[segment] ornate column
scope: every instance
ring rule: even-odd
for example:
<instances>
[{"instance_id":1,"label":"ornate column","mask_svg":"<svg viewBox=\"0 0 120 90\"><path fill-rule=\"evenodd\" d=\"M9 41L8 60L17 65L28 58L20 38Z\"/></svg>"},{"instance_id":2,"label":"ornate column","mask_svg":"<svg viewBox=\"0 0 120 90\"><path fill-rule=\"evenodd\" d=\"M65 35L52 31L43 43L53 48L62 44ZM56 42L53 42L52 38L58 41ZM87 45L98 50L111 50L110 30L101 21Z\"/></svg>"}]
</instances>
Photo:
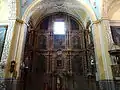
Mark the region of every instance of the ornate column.
<instances>
[{"instance_id":1,"label":"ornate column","mask_svg":"<svg viewBox=\"0 0 120 90\"><path fill-rule=\"evenodd\" d=\"M9 15L8 20L9 18L9 23L6 37L5 42L4 48L2 56L1 61L6 61L7 60L9 51L11 39L12 39L12 35L13 31L12 33L16 19L16 0L9 0L8 4L9 3L8 7L9 5Z\"/></svg>"},{"instance_id":2,"label":"ornate column","mask_svg":"<svg viewBox=\"0 0 120 90\"><path fill-rule=\"evenodd\" d=\"M111 46L113 43L111 32L110 28L109 21L107 18L103 18L99 20L98 20L96 24L97 24L99 32L100 37L99 35L100 40L101 50L101 59L103 63L103 70L102 70L104 73L104 78L102 78L99 80L100 84L101 86L102 84L102 89L105 90L114 90L115 89L114 84L112 73L111 66L111 61L110 56L108 51L110 50ZM98 72L101 73L101 70ZM98 63L99 65L99 62Z\"/></svg>"},{"instance_id":3,"label":"ornate column","mask_svg":"<svg viewBox=\"0 0 120 90\"><path fill-rule=\"evenodd\" d=\"M104 79L105 77L104 66L103 65L102 54L101 50L102 50L100 42L102 42L100 40L100 36L98 26L99 26L97 22L96 23L94 22L92 26L93 40L94 38L93 42L94 40L95 55L96 59L96 67L97 71L96 75L96 79L98 82L99 84L99 81Z\"/></svg>"},{"instance_id":4,"label":"ornate column","mask_svg":"<svg viewBox=\"0 0 120 90\"><path fill-rule=\"evenodd\" d=\"M101 43L102 47L102 52L103 62L105 74L105 76L104 80L99 81L101 82L103 86L103 90L114 90L115 89L114 84L112 72L111 65L111 59L108 51L110 50L112 45L113 45L113 42L110 28L109 21L107 18L102 18L100 24L100 28L99 26L100 30L101 37L102 41L101 39L102 43L101 41L102 45Z\"/></svg>"},{"instance_id":5,"label":"ornate column","mask_svg":"<svg viewBox=\"0 0 120 90\"><path fill-rule=\"evenodd\" d=\"M94 22L93 21L92 27L94 31L91 32L93 32L94 42L95 47L96 63L98 73L97 71L96 76L96 78L99 83L101 89L104 90L113 90L115 89L114 86L112 73L111 68L111 63L110 56L108 51L110 47L110 45L113 41L112 42L112 37L110 33L109 23L108 19L104 18L106 19L101 18L103 19L98 20Z\"/></svg>"},{"instance_id":6,"label":"ornate column","mask_svg":"<svg viewBox=\"0 0 120 90\"><path fill-rule=\"evenodd\" d=\"M13 74L8 73L10 72L10 62L14 60L15 60L15 58L13 54L10 53L15 53L14 50L12 52L12 48L13 50L11 43L12 45L12 40L16 38L13 38L15 29L15 24L17 20L16 19L16 0L8 0L8 5L9 15L8 19L9 23L8 24L8 28L5 40L3 51L1 59L1 66L2 68L0 68L2 72L1 78L5 79L5 84L6 88L5 86L6 89L10 89L10 88L14 90L15 88L15 80L13 83L13 79L10 78L11 77L13 77ZM5 77L5 76L6 72L8 77ZM4 66L6 68L3 68ZM9 79L8 78L9 76Z\"/></svg>"},{"instance_id":7,"label":"ornate column","mask_svg":"<svg viewBox=\"0 0 120 90\"><path fill-rule=\"evenodd\" d=\"M109 19L106 17L102 17L101 22L102 26L105 31L105 39L107 40L106 44L107 42L108 48L106 49L111 50L112 47L114 43L113 41L111 32Z\"/></svg>"},{"instance_id":8,"label":"ornate column","mask_svg":"<svg viewBox=\"0 0 120 90\"><path fill-rule=\"evenodd\" d=\"M111 65L111 61L110 56L108 51L110 50L112 45L113 45L113 42L111 33L110 26L107 14L109 13L107 13L108 7L107 9L108 5L108 0L104 0L101 8L102 8L101 16L100 19L94 22L92 23L94 23L93 26L94 27L98 30L93 32L95 32L98 33L96 34L100 36L97 36L94 34L97 39L98 37L99 41L100 42L98 42L95 39L96 45L97 45L98 45L98 43L99 43L99 48L102 50L96 52L97 58L96 62L98 71L98 79L100 87L103 90L115 90L113 78L112 74ZM97 48L95 49L98 49L98 46L95 47Z\"/></svg>"},{"instance_id":9,"label":"ornate column","mask_svg":"<svg viewBox=\"0 0 120 90\"><path fill-rule=\"evenodd\" d=\"M9 55L11 42L13 34L13 31L16 19L16 0L9 0L8 3L9 3L8 8L9 6L8 10L9 8L9 15L8 20L9 18L9 23L7 32L5 41L4 45L3 54L2 52L1 62L5 62L6 63L8 59ZM11 56L11 60L13 60L13 56ZM4 72L3 71L3 73L4 73ZM3 77L4 77L4 76L3 75Z\"/></svg>"}]
</instances>

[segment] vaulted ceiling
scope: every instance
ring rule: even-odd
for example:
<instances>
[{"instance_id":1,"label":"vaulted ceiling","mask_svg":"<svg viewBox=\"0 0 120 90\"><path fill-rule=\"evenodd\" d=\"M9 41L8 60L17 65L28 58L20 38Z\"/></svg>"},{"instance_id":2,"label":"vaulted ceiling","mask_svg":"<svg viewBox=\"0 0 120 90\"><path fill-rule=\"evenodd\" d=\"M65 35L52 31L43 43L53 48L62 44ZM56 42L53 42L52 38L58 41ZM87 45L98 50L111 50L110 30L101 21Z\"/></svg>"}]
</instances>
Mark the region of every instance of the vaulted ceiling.
<instances>
[{"instance_id":1,"label":"vaulted ceiling","mask_svg":"<svg viewBox=\"0 0 120 90\"><path fill-rule=\"evenodd\" d=\"M35 22L39 22L36 20L40 20L40 17L42 17L48 14L50 14L56 12L65 12L70 14L79 19L81 20L79 21L85 21L82 23L86 22L86 21L90 16L89 14L85 9L80 3L79 0L42 0L41 2L37 3L36 7L35 5L36 9L35 7L31 12L34 14L32 14L32 18L34 18L33 22L34 21ZM120 0L103 0L103 4L104 4L105 1L105 5L102 5L100 6L103 7L105 6L106 10L106 14L107 13L110 20L115 19L115 18L118 19L118 18L120 19L119 15L120 17Z\"/></svg>"},{"instance_id":2,"label":"vaulted ceiling","mask_svg":"<svg viewBox=\"0 0 120 90\"><path fill-rule=\"evenodd\" d=\"M88 12L85 11L85 7L84 9L83 6L77 1L79 0L44 0L42 1L36 5L36 9L32 10L33 11L32 18L34 18L34 22L39 22L36 20L40 20L40 17L42 17L48 14L50 14L56 12L65 12L70 14L79 19L81 20L79 21L85 21L88 17Z\"/></svg>"},{"instance_id":3,"label":"vaulted ceiling","mask_svg":"<svg viewBox=\"0 0 120 90\"><path fill-rule=\"evenodd\" d=\"M107 4L108 8L107 6L108 11L108 15L109 19L114 20L120 20L120 0L107 0Z\"/></svg>"}]
</instances>

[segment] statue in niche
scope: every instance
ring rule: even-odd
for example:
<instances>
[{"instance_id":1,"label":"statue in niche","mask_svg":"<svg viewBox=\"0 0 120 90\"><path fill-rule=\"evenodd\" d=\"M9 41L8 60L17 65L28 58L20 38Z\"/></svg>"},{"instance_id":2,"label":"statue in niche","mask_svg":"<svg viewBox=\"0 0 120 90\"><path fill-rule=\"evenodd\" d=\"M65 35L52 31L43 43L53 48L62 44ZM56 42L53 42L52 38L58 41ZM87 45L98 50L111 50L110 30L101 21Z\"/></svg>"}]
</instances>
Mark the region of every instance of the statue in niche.
<instances>
[{"instance_id":1,"label":"statue in niche","mask_svg":"<svg viewBox=\"0 0 120 90\"><path fill-rule=\"evenodd\" d=\"M81 47L80 42L80 38L78 37L74 37L73 36L72 41L73 46L71 46L75 49L80 49L81 48L80 45Z\"/></svg>"},{"instance_id":2,"label":"statue in niche","mask_svg":"<svg viewBox=\"0 0 120 90\"><path fill-rule=\"evenodd\" d=\"M62 78L59 76L57 76L57 81L56 79L57 83L56 81L57 85L57 90L62 90Z\"/></svg>"},{"instance_id":3,"label":"statue in niche","mask_svg":"<svg viewBox=\"0 0 120 90\"><path fill-rule=\"evenodd\" d=\"M38 40L38 44L39 42L38 47L38 48L42 49L46 49L46 37L43 35L42 34Z\"/></svg>"},{"instance_id":4,"label":"statue in niche","mask_svg":"<svg viewBox=\"0 0 120 90\"><path fill-rule=\"evenodd\" d=\"M32 31L30 30L33 29L33 21L31 17L29 21L28 20L28 25L30 26L27 26L28 32Z\"/></svg>"},{"instance_id":5,"label":"statue in niche","mask_svg":"<svg viewBox=\"0 0 120 90\"><path fill-rule=\"evenodd\" d=\"M62 65L62 60L57 60L57 67L61 67Z\"/></svg>"},{"instance_id":6,"label":"statue in niche","mask_svg":"<svg viewBox=\"0 0 120 90\"><path fill-rule=\"evenodd\" d=\"M95 72L95 61L93 56L91 54L90 59L91 71L92 74L96 73Z\"/></svg>"},{"instance_id":7,"label":"statue in niche","mask_svg":"<svg viewBox=\"0 0 120 90\"><path fill-rule=\"evenodd\" d=\"M116 64L120 64L120 56L115 56L114 62L115 60Z\"/></svg>"}]
</instances>

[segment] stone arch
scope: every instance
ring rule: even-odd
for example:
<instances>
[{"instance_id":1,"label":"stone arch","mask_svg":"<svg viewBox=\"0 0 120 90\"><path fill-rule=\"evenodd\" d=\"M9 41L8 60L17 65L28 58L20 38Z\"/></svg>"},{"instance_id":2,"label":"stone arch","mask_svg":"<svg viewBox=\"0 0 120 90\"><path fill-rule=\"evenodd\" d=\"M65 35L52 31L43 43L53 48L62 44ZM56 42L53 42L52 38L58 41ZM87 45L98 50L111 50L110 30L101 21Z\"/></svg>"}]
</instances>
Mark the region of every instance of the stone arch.
<instances>
[{"instance_id":1,"label":"stone arch","mask_svg":"<svg viewBox=\"0 0 120 90\"><path fill-rule=\"evenodd\" d=\"M78 2L80 6L81 4L82 9L86 12L87 12L88 15L90 15L90 17L94 22L96 20L96 16L92 8L84 2L80 0L76 0L76 2ZM41 1L42 2L41 0L36 0L38 1L33 1L32 4L30 4L24 13L24 15L22 17L23 20L26 21L27 21L28 18L27 17L32 15L31 11L32 13L32 9L33 11Z\"/></svg>"},{"instance_id":2,"label":"stone arch","mask_svg":"<svg viewBox=\"0 0 120 90\"><path fill-rule=\"evenodd\" d=\"M21 26L21 30L20 31L22 32L19 33L20 37L19 39L18 52L20 53L17 53L18 59L18 63L22 62L21 61L21 60L23 53L25 40L27 29L26 31L27 26L27 22L28 22L30 17L34 14L35 14L34 9L36 9L39 5L39 3L43 2L41 0L37 0L36 2L36 0L32 2L33 3L29 5L24 14L22 17L22 21L23 20L25 24L22 24ZM92 21L96 21L96 17L94 12L91 7L90 7L85 3L83 1L79 0L78 1L76 0L76 1L80 7L78 10L80 9L84 11L86 14L87 15L91 18ZM72 12L70 11L67 13L72 14L74 15L72 16L79 17L81 16L79 14L81 13L78 11L75 12L75 10L72 10ZM20 63L17 68L18 72L19 71ZM68 7L67 11L69 9ZM46 16L48 14L47 12ZM42 17L42 16L43 15L39 16ZM81 19L80 17L79 21ZM19 77L19 72L18 75ZM57 12L56 10L55 12ZM42 13L44 13L43 11ZM74 13L76 14L73 14Z\"/></svg>"},{"instance_id":3,"label":"stone arch","mask_svg":"<svg viewBox=\"0 0 120 90\"><path fill-rule=\"evenodd\" d=\"M82 19L79 19L75 16L74 15L67 12L61 12L59 13L63 13L69 16L78 24L84 29L85 29L85 27L82 21L80 20ZM36 26L35 24L35 29L37 26L37 24L38 26L41 21L42 20L47 17L55 14L59 12L53 12L55 13L51 13L44 16L40 17L39 18L37 21ZM31 15L31 17L32 17L32 16Z\"/></svg>"}]
</instances>

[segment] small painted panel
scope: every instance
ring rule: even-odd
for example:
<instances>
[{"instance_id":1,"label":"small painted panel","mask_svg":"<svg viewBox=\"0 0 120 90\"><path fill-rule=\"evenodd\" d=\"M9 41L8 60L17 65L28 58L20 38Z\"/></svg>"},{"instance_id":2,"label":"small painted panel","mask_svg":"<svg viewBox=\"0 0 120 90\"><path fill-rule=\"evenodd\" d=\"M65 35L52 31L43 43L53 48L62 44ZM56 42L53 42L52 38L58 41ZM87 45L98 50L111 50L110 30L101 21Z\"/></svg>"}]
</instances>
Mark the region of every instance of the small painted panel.
<instances>
[{"instance_id":1,"label":"small painted panel","mask_svg":"<svg viewBox=\"0 0 120 90\"><path fill-rule=\"evenodd\" d=\"M54 35L54 48L57 49L61 48L64 49L65 47L65 35Z\"/></svg>"},{"instance_id":2,"label":"small painted panel","mask_svg":"<svg viewBox=\"0 0 120 90\"><path fill-rule=\"evenodd\" d=\"M78 37L74 36L72 39L72 48L75 49L81 49L81 41L79 37L77 36Z\"/></svg>"},{"instance_id":3,"label":"small painted panel","mask_svg":"<svg viewBox=\"0 0 120 90\"><path fill-rule=\"evenodd\" d=\"M116 26L112 26L111 29L113 39L114 43L119 45L120 41L120 27Z\"/></svg>"},{"instance_id":4,"label":"small painted panel","mask_svg":"<svg viewBox=\"0 0 120 90\"><path fill-rule=\"evenodd\" d=\"M38 48L41 49L46 49L46 37L44 35L40 35L38 38L38 43L37 41L38 45Z\"/></svg>"}]
</instances>

